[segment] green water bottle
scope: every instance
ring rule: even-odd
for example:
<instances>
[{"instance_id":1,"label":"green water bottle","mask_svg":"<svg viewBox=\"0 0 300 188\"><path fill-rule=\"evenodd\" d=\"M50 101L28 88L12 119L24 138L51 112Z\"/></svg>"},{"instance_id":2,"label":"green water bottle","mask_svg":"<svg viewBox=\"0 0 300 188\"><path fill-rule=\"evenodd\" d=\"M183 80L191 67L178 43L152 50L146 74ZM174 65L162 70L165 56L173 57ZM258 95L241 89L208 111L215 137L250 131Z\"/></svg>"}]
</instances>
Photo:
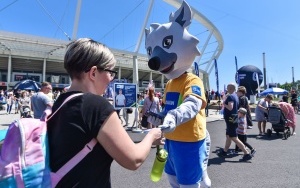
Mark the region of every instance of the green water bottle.
<instances>
[{"instance_id":1,"label":"green water bottle","mask_svg":"<svg viewBox=\"0 0 300 188\"><path fill-rule=\"evenodd\" d=\"M167 159L168 153L165 149L161 148L160 149L158 145L157 147L157 151L156 156L151 172L150 176L152 181L154 182L158 182L161 178L163 172Z\"/></svg>"}]
</instances>

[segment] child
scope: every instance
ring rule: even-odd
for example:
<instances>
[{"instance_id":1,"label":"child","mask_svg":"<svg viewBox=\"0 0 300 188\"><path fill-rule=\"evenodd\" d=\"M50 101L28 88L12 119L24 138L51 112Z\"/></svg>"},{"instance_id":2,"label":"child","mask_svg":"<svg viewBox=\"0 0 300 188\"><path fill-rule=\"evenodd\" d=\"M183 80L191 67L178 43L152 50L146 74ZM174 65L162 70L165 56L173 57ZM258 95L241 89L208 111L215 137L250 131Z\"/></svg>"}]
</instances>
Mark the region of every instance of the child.
<instances>
[{"instance_id":1,"label":"child","mask_svg":"<svg viewBox=\"0 0 300 188\"><path fill-rule=\"evenodd\" d=\"M250 153L252 156L253 157L256 151L251 145L247 143L247 136L246 132L247 128L247 123L246 118L247 110L244 108L239 108L238 113L238 117L237 122L238 120L238 126L236 130L238 137L239 140L249 149L250 149ZM238 153L239 151L239 149L237 145L236 144L235 153Z\"/></svg>"}]
</instances>

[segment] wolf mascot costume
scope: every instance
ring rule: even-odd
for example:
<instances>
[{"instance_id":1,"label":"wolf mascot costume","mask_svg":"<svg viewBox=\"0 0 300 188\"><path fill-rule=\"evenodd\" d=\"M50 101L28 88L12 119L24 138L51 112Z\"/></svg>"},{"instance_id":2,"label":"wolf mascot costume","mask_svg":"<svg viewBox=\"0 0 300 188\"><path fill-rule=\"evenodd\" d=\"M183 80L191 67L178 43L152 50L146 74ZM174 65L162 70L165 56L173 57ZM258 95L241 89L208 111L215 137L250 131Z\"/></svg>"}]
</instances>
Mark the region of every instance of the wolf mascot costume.
<instances>
[{"instance_id":1,"label":"wolf mascot costume","mask_svg":"<svg viewBox=\"0 0 300 188\"><path fill-rule=\"evenodd\" d=\"M149 59L148 65L150 69L160 72L170 79L166 85L163 101L165 106L163 112L165 116L163 120L159 116L152 115L150 119L152 124L160 126L165 134L166 140L165 149L168 151L169 155L165 168L170 183L172 187L201 187L210 187L211 182L207 174L207 165L210 146L210 138L206 128L206 118L204 110L206 105L205 93L202 81L200 78L191 73L186 72L191 66L196 56L201 55L197 47L199 40L187 32L186 28L191 24L191 9L184 0L182 5L176 12L171 14L169 19L170 23L160 24L157 23L151 24L150 29L146 29L146 39L145 43L147 52Z\"/></svg>"}]
</instances>

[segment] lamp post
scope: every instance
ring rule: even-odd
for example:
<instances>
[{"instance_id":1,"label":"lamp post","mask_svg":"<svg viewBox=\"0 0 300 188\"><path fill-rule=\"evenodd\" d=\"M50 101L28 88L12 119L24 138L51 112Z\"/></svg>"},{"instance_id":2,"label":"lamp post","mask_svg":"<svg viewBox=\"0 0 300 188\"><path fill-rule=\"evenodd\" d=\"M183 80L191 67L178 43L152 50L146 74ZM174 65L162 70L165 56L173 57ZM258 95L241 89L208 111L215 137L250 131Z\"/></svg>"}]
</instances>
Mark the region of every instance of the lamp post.
<instances>
[{"instance_id":1,"label":"lamp post","mask_svg":"<svg viewBox=\"0 0 300 188\"><path fill-rule=\"evenodd\" d=\"M266 80L266 70L265 57L265 52L263 52L263 67L264 81L264 89L267 89Z\"/></svg>"}]
</instances>

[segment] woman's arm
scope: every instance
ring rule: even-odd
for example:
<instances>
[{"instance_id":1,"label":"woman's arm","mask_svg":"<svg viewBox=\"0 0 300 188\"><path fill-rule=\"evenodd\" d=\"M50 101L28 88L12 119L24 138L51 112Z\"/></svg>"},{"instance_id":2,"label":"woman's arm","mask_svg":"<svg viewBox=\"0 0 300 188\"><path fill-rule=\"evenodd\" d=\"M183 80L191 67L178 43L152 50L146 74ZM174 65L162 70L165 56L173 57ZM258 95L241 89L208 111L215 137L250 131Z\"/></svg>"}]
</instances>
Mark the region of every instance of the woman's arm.
<instances>
[{"instance_id":1,"label":"woman's arm","mask_svg":"<svg viewBox=\"0 0 300 188\"><path fill-rule=\"evenodd\" d=\"M263 111L267 111L267 107L265 107L263 106L261 100L258 104L258 107L262 109Z\"/></svg>"},{"instance_id":2,"label":"woman's arm","mask_svg":"<svg viewBox=\"0 0 300 188\"><path fill-rule=\"evenodd\" d=\"M102 126L97 136L98 141L115 161L125 168L131 170L136 170L144 162L148 155L150 151L152 144L163 144L162 135L160 128L152 128L149 132L140 143L135 144L131 139L128 134L122 126L117 114L114 111L107 119Z\"/></svg>"}]
</instances>

